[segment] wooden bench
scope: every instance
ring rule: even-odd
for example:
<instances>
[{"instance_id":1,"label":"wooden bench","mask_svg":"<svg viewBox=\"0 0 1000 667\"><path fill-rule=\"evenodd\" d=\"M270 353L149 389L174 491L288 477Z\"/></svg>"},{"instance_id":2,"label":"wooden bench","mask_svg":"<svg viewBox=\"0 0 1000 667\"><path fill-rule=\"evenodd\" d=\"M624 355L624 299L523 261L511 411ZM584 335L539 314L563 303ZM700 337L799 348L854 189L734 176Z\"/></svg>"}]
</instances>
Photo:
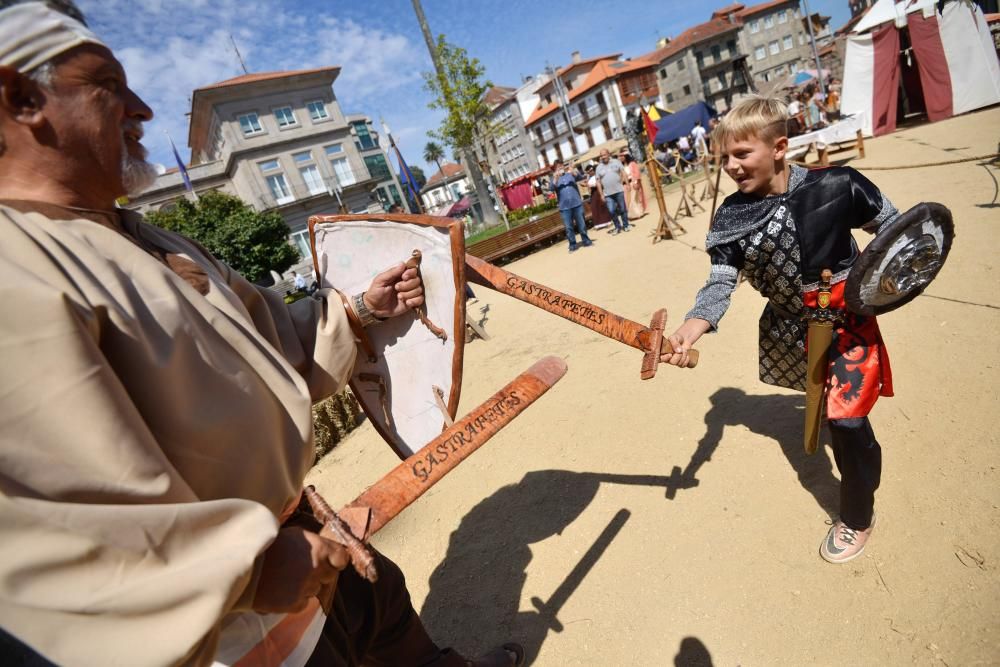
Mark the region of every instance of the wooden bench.
<instances>
[{"instance_id":1,"label":"wooden bench","mask_svg":"<svg viewBox=\"0 0 1000 667\"><path fill-rule=\"evenodd\" d=\"M467 247L467 252L488 262L492 262L546 240L557 238L566 234L561 215L557 209L535 220L521 224L511 229Z\"/></svg>"}]
</instances>

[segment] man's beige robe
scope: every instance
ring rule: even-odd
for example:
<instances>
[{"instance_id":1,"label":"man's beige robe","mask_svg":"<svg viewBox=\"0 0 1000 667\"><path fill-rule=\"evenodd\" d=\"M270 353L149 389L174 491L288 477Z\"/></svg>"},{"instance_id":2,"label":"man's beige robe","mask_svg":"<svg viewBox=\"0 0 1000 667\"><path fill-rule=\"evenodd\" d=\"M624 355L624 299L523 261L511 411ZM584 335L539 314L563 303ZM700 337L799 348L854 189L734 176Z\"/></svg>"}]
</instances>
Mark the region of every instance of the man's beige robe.
<instances>
[{"instance_id":1,"label":"man's beige robe","mask_svg":"<svg viewBox=\"0 0 1000 667\"><path fill-rule=\"evenodd\" d=\"M0 522L0 626L54 662L67 665L140 665L211 662L222 617L231 612L250 608L262 553L276 535L280 513L296 499L312 459L311 403L343 387L357 353L341 304L306 298L288 307L277 294L256 288L190 240L141 222L137 214L123 214L124 230L163 250L191 259L208 271L209 289L204 296L163 263L117 231L85 219L58 220L0 205Z\"/></svg>"}]
</instances>

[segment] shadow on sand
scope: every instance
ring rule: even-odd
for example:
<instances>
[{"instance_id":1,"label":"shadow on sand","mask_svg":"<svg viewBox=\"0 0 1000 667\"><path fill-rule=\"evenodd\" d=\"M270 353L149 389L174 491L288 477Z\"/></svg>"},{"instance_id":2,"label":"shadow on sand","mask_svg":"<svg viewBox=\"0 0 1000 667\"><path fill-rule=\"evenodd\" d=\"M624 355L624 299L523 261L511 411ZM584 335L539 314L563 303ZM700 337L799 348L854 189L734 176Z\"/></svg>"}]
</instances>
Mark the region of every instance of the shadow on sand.
<instances>
[{"instance_id":1,"label":"shadow on sand","mask_svg":"<svg viewBox=\"0 0 1000 667\"><path fill-rule=\"evenodd\" d=\"M802 395L748 395L741 389L725 387L715 392L710 399L713 406L705 416L706 430L689 464L693 469L688 477L688 469L681 475L685 479L680 488L698 485L694 475L703 462L709 460L723 437L726 427L742 426L759 435L777 441L784 455L796 473L801 486L811 494L819 506L832 518L839 516L839 481L834 475L829 457L822 452L812 456L806 454L803 447L804 401ZM820 439L821 444L830 442L828 431L824 426Z\"/></svg>"},{"instance_id":2,"label":"shadow on sand","mask_svg":"<svg viewBox=\"0 0 1000 667\"><path fill-rule=\"evenodd\" d=\"M807 457L802 446L802 397L793 395L752 396L736 388L721 388L711 397L712 407L705 416L706 430L685 468L674 466L670 476L609 474L550 470L528 472L520 482L503 487L470 510L450 537L447 555L430 576L429 590L420 615L431 636L470 656L508 640L523 644L528 664L534 662L549 632L562 632L563 624L590 619L560 619L559 612L627 523L631 513L626 509L608 513L607 524L581 557L566 557L565 578L546 600L532 595L530 611L520 609L533 544L560 534L590 505L602 483L664 487L666 498L675 498L677 491L698 487L697 473L718 448L727 426L743 426L755 433L777 441L803 487L811 493L821 508L836 516L839 485L826 455ZM711 657L701 641L689 636L682 643L674 665L692 666L711 665Z\"/></svg>"},{"instance_id":3,"label":"shadow on sand","mask_svg":"<svg viewBox=\"0 0 1000 667\"><path fill-rule=\"evenodd\" d=\"M560 470L528 472L519 483L506 486L481 502L467 514L451 537L447 556L431 575L429 592L420 615L431 636L453 643L460 652L474 655L489 647L512 639L525 647L528 665L534 661L549 631L561 632L564 628L558 613L629 520L630 513L626 508L608 514L607 524L582 556L567 558L565 579L544 601L538 597L531 597L532 611L520 611L520 604L532 554L529 545L559 534L578 517L594 498L602 482L650 486L668 486L670 479L661 476L582 473Z\"/></svg>"}]
</instances>

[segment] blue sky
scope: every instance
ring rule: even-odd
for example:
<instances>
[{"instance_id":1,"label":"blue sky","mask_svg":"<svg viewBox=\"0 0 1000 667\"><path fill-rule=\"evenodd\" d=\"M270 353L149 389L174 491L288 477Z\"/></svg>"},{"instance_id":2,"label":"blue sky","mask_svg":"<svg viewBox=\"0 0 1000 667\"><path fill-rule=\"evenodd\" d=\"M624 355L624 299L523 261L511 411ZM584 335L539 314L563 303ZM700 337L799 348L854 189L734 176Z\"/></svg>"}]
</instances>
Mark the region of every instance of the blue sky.
<instances>
[{"instance_id":1,"label":"blue sky","mask_svg":"<svg viewBox=\"0 0 1000 667\"><path fill-rule=\"evenodd\" d=\"M421 73L432 68L410 0L259 0L77 0L92 29L110 45L124 65L131 85L156 112L144 139L154 161L174 166L165 132L169 132L186 160L187 117L192 89L243 74L229 38L232 34L251 73L339 65L343 69L334 87L345 112L385 118L407 161L431 172L421 159L427 131L439 125L440 113L428 109ZM485 65L487 77L495 84L517 86L523 75L540 73L546 66L568 63L572 51L579 50L584 57L620 52L627 58L651 51L660 36L674 37L688 27L708 19L713 10L732 3L671 0L633 2L506 0L423 0L423 8L433 34L444 33L450 41L461 45ZM849 19L848 0L810 0L809 10L832 16L831 26L839 27Z\"/></svg>"}]
</instances>

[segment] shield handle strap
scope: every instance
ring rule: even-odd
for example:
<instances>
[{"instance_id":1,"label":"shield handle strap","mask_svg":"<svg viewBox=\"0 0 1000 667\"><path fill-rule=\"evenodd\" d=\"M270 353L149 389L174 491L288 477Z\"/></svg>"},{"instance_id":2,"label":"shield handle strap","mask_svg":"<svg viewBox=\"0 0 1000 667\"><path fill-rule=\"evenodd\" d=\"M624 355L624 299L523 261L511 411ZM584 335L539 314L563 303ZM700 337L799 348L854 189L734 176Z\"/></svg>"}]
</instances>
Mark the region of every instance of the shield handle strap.
<instances>
[{"instance_id":1,"label":"shield handle strap","mask_svg":"<svg viewBox=\"0 0 1000 667\"><path fill-rule=\"evenodd\" d=\"M433 323L427 315L426 307L422 305L415 308L418 318L422 324L438 338L445 342L448 339L447 332ZM407 269L411 268L417 271L418 276L420 276L420 266L422 259L422 252L418 249L413 249L411 256L404 264Z\"/></svg>"}]
</instances>

